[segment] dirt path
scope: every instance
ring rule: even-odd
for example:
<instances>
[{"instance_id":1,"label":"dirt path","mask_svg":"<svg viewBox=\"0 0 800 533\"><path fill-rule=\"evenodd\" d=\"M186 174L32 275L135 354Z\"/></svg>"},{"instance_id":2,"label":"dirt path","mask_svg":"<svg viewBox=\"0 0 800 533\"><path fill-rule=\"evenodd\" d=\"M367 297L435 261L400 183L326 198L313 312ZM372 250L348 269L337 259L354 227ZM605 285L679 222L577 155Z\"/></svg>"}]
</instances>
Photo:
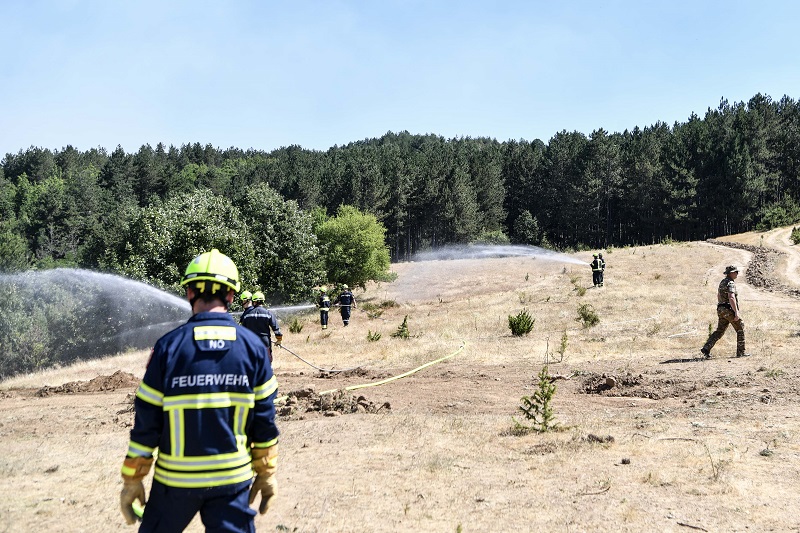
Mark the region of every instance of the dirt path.
<instances>
[{"instance_id":1,"label":"dirt path","mask_svg":"<svg viewBox=\"0 0 800 533\"><path fill-rule=\"evenodd\" d=\"M791 232L791 228L780 228L767 232L764 236L764 245L784 253L785 257L780 260L779 266L776 270L776 275L784 275L787 282L796 287L800 287L800 246L794 245L790 238Z\"/></svg>"},{"instance_id":2,"label":"dirt path","mask_svg":"<svg viewBox=\"0 0 800 533\"><path fill-rule=\"evenodd\" d=\"M744 274L746 282L755 288L771 293L781 293L791 297L800 299L800 285L793 283L794 278L798 275L794 263L798 250L784 246L787 251L783 251L764 245L765 239L761 238L759 245L749 244L747 241L752 239L741 239L746 242L729 240L708 240L707 242L713 245L719 245L750 252L751 258L747 261Z\"/></svg>"},{"instance_id":3,"label":"dirt path","mask_svg":"<svg viewBox=\"0 0 800 533\"><path fill-rule=\"evenodd\" d=\"M773 284L781 284L800 289L800 246L794 245L790 239L792 227L778 228L765 232L751 232L714 239L709 242L737 247L750 251L767 250L776 252L769 275L773 280Z\"/></svg>"}]
</instances>

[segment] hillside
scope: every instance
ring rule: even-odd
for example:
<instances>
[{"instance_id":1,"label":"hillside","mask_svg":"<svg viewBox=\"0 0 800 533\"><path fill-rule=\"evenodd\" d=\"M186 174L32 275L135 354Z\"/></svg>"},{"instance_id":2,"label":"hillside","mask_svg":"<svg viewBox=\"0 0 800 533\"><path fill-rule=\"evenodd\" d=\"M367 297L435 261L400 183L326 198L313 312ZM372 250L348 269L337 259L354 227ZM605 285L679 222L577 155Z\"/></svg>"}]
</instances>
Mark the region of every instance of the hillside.
<instances>
[{"instance_id":1,"label":"hillside","mask_svg":"<svg viewBox=\"0 0 800 533\"><path fill-rule=\"evenodd\" d=\"M738 281L750 357L735 359L735 333L728 331L707 362L696 358L712 324L716 326L715 291L726 264L748 265L753 253L745 249L699 242L607 250L606 286L594 290L588 266L541 258L498 258L398 263L395 283L374 285L357 295L360 308L347 329L333 312L330 331L323 335L313 314L305 316L303 332L292 335L284 325L284 344L289 350L322 368L361 367L335 376L318 372L284 350L277 351L275 368L282 394L291 396L278 421L282 430L278 498L269 514L256 520L258 531L738 531L797 530L800 396L800 298L796 297L800 251L788 242L789 228L727 237L723 241L771 248L783 253L759 269L759 277L774 280L767 291L743 272ZM0 531L130 531L118 512L119 470L132 420L131 399L148 354L137 352L0 382L0 445L4 451L0 492ZM557 388L553 407L560 431L516 436L512 430L521 397L532 393L545 358ZM537 321L530 336L512 337L507 318L525 307ZM377 383L446 356L452 356L401 379L336 395L318 393L348 386ZM581 304L591 304L601 322L585 329L577 319ZM411 338L402 340L390 337L407 315ZM381 332L379 341L367 341L368 332ZM590 251L571 256L589 263ZM203 531L198 519L188 531ZM566 331L566 350L557 355Z\"/></svg>"}]
</instances>

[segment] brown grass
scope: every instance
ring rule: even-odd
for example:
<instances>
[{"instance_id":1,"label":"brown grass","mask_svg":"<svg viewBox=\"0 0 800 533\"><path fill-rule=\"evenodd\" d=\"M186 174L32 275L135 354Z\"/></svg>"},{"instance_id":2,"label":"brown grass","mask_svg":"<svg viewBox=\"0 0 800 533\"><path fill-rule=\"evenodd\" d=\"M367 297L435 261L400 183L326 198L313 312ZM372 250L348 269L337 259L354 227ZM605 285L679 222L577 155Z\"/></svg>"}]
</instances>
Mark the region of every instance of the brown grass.
<instances>
[{"instance_id":1,"label":"brown grass","mask_svg":"<svg viewBox=\"0 0 800 533\"><path fill-rule=\"evenodd\" d=\"M460 354L400 380L355 391L375 402L391 402L390 411L326 417L314 412L282 421L279 498L268 515L256 518L259 531L456 531L459 526L465 531L691 531L685 525L716 531L796 530L800 528L797 424L800 383L797 359L800 301L739 284L751 358L733 359L735 335L728 331L706 363L693 360L715 320L715 290L725 264L747 264L748 252L700 243L608 249L605 288L576 291L591 284L590 267L528 258L444 261L393 265L399 279L389 284L375 284L356 297L362 302L396 301L374 320L358 309L348 328L331 312L331 328L323 335L311 313L300 335L284 334L285 346L319 366L344 368L364 363L363 372L327 378L284 351L278 351L275 367L284 393L310 385L319 391L376 382L465 348ZM0 383L2 461L0 465L0 530L96 531L128 530L118 513L119 469L130 421L128 390L94 394L35 397L34 389L123 370L141 376L148 353L138 352ZM550 363L550 374L558 377L554 408L560 431L516 436L510 431L521 397L532 393L546 356L551 362L566 330L569 343L561 363ZM525 306L537 321L530 336L512 337L506 320ZM582 303L592 304L600 317L599 325L586 329L575 319ZM618 388L585 392L604 375L617 377ZM412 339L390 338L407 314ZM367 331L383 333L378 342L367 341ZM203 531L197 520L188 531ZM574 255L588 263L591 253Z\"/></svg>"}]
</instances>

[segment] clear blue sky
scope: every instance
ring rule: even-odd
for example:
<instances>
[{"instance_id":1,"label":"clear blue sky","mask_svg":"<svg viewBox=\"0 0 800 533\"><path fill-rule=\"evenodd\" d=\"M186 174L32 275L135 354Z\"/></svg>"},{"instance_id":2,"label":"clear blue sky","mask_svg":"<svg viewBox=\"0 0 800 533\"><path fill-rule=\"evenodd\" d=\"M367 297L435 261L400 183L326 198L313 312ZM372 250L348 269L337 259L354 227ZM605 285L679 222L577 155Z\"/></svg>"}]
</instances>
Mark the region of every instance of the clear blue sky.
<instances>
[{"instance_id":1,"label":"clear blue sky","mask_svg":"<svg viewBox=\"0 0 800 533\"><path fill-rule=\"evenodd\" d=\"M448 138L465 136L548 141L558 130L589 133L601 127L612 132L664 122L684 122L693 111L701 116L723 98L745 102L759 92L778 100L785 95L800 100L800 2L769 0L572 1L508 0L497 2L465 0L357 0L231 1L2 0L0 8L0 156L33 146L60 149L69 144L80 150L98 147L136 152L141 145L198 143L267 151L294 144L317 150L403 130L416 134L434 133Z\"/></svg>"}]
</instances>

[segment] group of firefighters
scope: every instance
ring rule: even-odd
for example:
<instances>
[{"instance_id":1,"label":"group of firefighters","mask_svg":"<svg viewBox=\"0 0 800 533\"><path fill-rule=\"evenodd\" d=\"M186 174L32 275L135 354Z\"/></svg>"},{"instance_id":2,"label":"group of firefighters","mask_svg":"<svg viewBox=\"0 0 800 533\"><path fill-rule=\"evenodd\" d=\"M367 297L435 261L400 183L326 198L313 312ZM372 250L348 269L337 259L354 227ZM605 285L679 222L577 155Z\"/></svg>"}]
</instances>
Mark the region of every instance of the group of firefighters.
<instances>
[{"instance_id":1,"label":"group of firefighters","mask_svg":"<svg viewBox=\"0 0 800 533\"><path fill-rule=\"evenodd\" d=\"M593 260L590 264L592 269L593 281L594 287L602 287L604 284L604 273L606 265L602 253L593 253Z\"/></svg>"},{"instance_id":2,"label":"group of firefighters","mask_svg":"<svg viewBox=\"0 0 800 533\"><path fill-rule=\"evenodd\" d=\"M262 335L266 343L269 344L269 333L267 328L271 328L275 333L279 345L281 339L276 322L273 326L274 316L265 307L265 296L262 291L251 292L246 290L241 292L240 299L243 310L240 319L240 324ZM343 284L341 292L332 303L326 285L316 288L320 294L316 302L320 315L320 323L323 330L327 329L329 311L332 306L339 307L344 327L349 325L352 309L357 308L357 303L354 295L347 284Z\"/></svg>"},{"instance_id":3,"label":"group of firefighters","mask_svg":"<svg viewBox=\"0 0 800 533\"><path fill-rule=\"evenodd\" d=\"M255 532L255 511L250 507L260 495L259 512L264 515L277 491L276 473L278 452L275 400L278 386L272 367L270 329L275 333L277 346L283 339L274 314L264 307L264 293L241 293L245 308L238 325L228 310L240 288L238 269L231 259L215 249L198 255L187 267L180 283L193 311L187 322L161 337L154 346L143 377L134 397L135 419L122 469L123 487L120 494L121 512L130 525L141 519L140 531L183 532L198 512L207 531ZM718 326L701 350L704 357L710 357L710 350L730 324L737 331L737 356L749 355L744 350L744 329L739 310L735 281L739 268L728 266L718 289ZM356 301L346 284L334 303L340 306L345 327ZM321 288L318 304L323 329L327 328L327 316L331 303L326 286ZM148 500L143 481L153 467L154 475Z\"/></svg>"},{"instance_id":4,"label":"group of firefighters","mask_svg":"<svg viewBox=\"0 0 800 533\"><path fill-rule=\"evenodd\" d=\"M342 287L342 291L332 304L329 296L327 286L319 287L320 295L317 300L317 304L320 314L320 323L323 330L327 329L329 312L332 305L340 308L340 313L345 327L349 325L352 309L356 308L357 304L355 298L348 285L344 284Z\"/></svg>"}]
</instances>

